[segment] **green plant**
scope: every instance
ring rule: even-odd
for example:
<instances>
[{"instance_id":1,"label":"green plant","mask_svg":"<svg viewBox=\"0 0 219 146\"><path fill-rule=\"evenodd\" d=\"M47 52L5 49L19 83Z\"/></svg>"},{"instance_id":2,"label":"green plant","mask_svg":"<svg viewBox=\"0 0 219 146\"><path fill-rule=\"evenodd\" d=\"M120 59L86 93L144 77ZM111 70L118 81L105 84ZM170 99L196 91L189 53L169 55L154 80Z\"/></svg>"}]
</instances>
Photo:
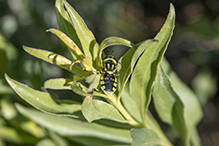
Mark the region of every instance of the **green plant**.
<instances>
[{"instance_id":1,"label":"green plant","mask_svg":"<svg viewBox=\"0 0 219 146\"><path fill-rule=\"evenodd\" d=\"M58 54L44 50L27 47L23 47L25 51L34 56L48 62L56 65L73 73L73 79L68 79L60 78L47 80L44 84L42 91L38 91L16 81L5 75L6 79L9 84L18 95L36 108L48 114L44 114L17 104L16 105L17 110L23 115L52 132L53 143L58 144L63 143L67 145L63 140L55 137L53 132L78 144L87 145L131 145L135 146L144 145L172 145L149 110L148 108L151 101L151 96L153 96L155 108L161 120L175 128L182 140L183 144L187 146L191 144L197 146L201 144L196 129L196 125L202 117L202 113L198 102L192 91L179 80L172 70L168 67L168 63L164 60L160 63L166 50L173 33L175 17L175 12L172 3L170 6L170 11L164 25L154 39L147 40L136 45L125 39L117 37L109 37L105 39L98 45L92 33L87 27L83 20L73 8L64 0L56 0L56 12L59 25L61 31L54 29L47 30L54 34L63 41L68 48L74 61L72 61ZM105 48L115 45L122 45L130 48L128 52L119 59L118 68L118 88L116 93L107 95L100 91L99 83L101 74L100 73L103 67L102 58L102 53ZM64 95L59 96L56 91L64 90L74 91L75 95L64 99ZM44 139L37 144L44 144Z\"/></svg>"}]
</instances>

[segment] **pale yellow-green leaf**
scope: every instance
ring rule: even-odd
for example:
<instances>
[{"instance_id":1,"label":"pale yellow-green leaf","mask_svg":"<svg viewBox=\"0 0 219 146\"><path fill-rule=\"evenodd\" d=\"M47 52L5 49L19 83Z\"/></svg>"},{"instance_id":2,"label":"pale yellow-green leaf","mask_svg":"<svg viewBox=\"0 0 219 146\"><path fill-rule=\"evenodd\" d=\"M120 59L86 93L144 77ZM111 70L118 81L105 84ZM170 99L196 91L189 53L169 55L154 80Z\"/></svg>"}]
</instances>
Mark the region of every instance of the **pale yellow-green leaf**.
<instances>
[{"instance_id":1,"label":"pale yellow-green leaf","mask_svg":"<svg viewBox=\"0 0 219 146\"><path fill-rule=\"evenodd\" d=\"M72 70L70 70L71 61L68 59L58 54L48 51L34 48L23 46L24 50L30 54L36 57L52 64L54 64L71 72L78 75L83 76L88 76L89 74L89 73L84 71L78 67L73 65Z\"/></svg>"},{"instance_id":2,"label":"pale yellow-green leaf","mask_svg":"<svg viewBox=\"0 0 219 146\"><path fill-rule=\"evenodd\" d=\"M85 57L82 61L81 63L83 70L88 71L92 71L93 65L92 59L88 57Z\"/></svg>"},{"instance_id":3,"label":"pale yellow-green leaf","mask_svg":"<svg viewBox=\"0 0 219 146\"><path fill-rule=\"evenodd\" d=\"M96 60L98 48L99 48L97 43L96 42L94 35L92 33L88 28L84 21L80 16L66 0L63 0L64 5L70 17L76 32L77 32L78 37L81 43L83 50L84 53L86 57L89 57L93 59L94 60Z\"/></svg>"},{"instance_id":4,"label":"pale yellow-green leaf","mask_svg":"<svg viewBox=\"0 0 219 146\"><path fill-rule=\"evenodd\" d=\"M70 50L77 58L78 60L82 60L84 58L84 54L82 52L74 42L74 41L70 39L67 35L60 31L56 29L49 29L48 28L47 33L48 31L51 32L61 39L63 42Z\"/></svg>"}]
</instances>

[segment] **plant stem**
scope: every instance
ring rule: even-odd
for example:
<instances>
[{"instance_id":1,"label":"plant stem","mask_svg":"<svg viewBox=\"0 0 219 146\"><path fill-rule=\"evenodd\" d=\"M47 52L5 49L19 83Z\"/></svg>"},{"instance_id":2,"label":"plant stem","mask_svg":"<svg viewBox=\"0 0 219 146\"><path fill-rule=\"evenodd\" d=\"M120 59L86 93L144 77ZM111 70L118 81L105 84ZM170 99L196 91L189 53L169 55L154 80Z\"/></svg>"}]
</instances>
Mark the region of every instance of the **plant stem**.
<instances>
[{"instance_id":1,"label":"plant stem","mask_svg":"<svg viewBox=\"0 0 219 146\"><path fill-rule=\"evenodd\" d=\"M129 124L134 126L137 127L144 127L142 124L133 119L130 115L122 105L120 101L118 99L117 101L114 95L108 95L109 98L112 103L124 117L129 123Z\"/></svg>"}]
</instances>

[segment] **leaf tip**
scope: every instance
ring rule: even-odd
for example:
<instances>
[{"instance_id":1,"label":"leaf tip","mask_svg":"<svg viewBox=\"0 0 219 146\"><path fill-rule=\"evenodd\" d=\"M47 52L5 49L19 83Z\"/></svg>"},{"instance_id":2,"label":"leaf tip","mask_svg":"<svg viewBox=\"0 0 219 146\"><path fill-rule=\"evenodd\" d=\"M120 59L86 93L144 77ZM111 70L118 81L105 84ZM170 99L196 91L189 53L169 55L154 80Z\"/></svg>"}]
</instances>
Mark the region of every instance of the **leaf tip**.
<instances>
[{"instance_id":1,"label":"leaf tip","mask_svg":"<svg viewBox=\"0 0 219 146\"><path fill-rule=\"evenodd\" d=\"M50 28L45 31L47 32L51 32L54 33L52 32L57 29L51 28Z\"/></svg>"},{"instance_id":2,"label":"leaf tip","mask_svg":"<svg viewBox=\"0 0 219 146\"><path fill-rule=\"evenodd\" d=\"M174 15L175 15L175 9L173 4L171 3L170 2L170 6L169 13L170 13Z\"/></svg>"},{"instance_id":3,"label":"leaf tip","mask_svg":"<svg viewBox=\"0 0 219 146\"><path fill-rule=\"evenodd\" d=\"M7 82L8 82L9 76L5 73L4 75Z\"/></svg>"},{"instance_id":4,"label":"leaf tip","mask_svg":"<svg viewBox=\"0 0 219 146\"><path fill-rule=\"evenodd\" d=\"M22 48L25 50L27 46L23 45Z\"/></svg>"},{"instance_id":5,"label":"leaf tip","mask_svg":"<svg viewBox=\"0 0 219 146\"><path fill-rule=\"evenodd\" d=\"M51 32L51 29L47 29L46 32Z\"/></svg>"},{"instance_id":6,"label":"leaf tip","mask_svg":"<svg viewBox=\"0 0 219 146\"><path fill-rule=\"evenodd\" d=\"M13 90L13 82L16 82L12 79L5 73L5 75L4 75L7 82L12 88Z\"/></svg>"},{"instance_id":7,"label":"leaf tip","mask_svg":"<svg viewBox=\"0 0 219 146\"><path fill-rule=\"evenodd\" d=\"M22 47L24 50L25 51L28 53L29 53L29 51L31 48L27 46L23 45Z\"/></svg>"}]
</instances>

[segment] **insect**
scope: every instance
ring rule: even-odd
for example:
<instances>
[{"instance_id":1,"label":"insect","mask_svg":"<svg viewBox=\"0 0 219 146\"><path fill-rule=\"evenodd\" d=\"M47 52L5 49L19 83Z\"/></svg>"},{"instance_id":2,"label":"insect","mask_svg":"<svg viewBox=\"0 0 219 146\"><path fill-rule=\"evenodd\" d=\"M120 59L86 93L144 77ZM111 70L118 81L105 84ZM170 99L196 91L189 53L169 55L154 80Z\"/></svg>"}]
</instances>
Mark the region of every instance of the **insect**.
<instances>
[{"instance_id":1,"label":"insect","mask_svg":"<svg viewBox=\"0 0 219 146\"><path fill-rule=\"evenodd\" d=\"M105 57L103 60L103 66L101 75L100 80L100 85L102 90L107 94L111 94L115 92L117 88L117 80L116 76L118 76L117 69L116 70L117 65L117 61L115 57L110 54L110 55Z\"/></svg>"}]
</instances>

